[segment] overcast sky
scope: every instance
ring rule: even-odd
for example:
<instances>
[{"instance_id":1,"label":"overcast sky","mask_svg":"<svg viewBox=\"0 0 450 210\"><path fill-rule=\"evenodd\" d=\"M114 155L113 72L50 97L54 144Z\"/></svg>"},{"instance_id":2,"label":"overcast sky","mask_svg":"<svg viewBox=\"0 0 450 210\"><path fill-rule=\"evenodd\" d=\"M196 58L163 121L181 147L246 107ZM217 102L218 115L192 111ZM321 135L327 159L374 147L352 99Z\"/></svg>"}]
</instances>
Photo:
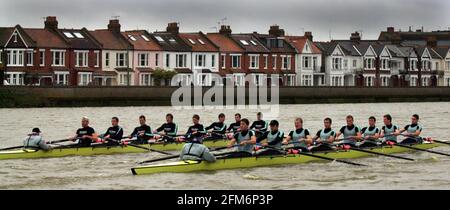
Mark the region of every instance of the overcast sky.
<instances>
[{"instance_id":1,"label":"overcast sky","mask_svg":"<svg viewBox=\"0 0 450 210\"><path fill-rule=\"evenodd\" d=\"M164 30L168 22L179 22L181 31L190 32L194 31L215 32L219 21L231 26L233 32L254 32L267 33L270 25L277 24L289 34L302 35L304 31L312 31L315 40L329 40L330 34L333 39L348 39L352 31L362 31L363 39L376 39L381 30L386 30L387 25L407 30L410 25L415 29L423 26L425 30L442 30L450 28L450 0L303 0L218 0L76 0L71 1L61 0L1 0L0 7L0 26L12 26L18 23L24 27L42 27L44 16L58 16L59 27L74 28L85 27L89 29L105 28L109 19L113 16L119 16L123 30L140 29L146 29L151 32L157 30Z\"/></svg>"}]
</instances>

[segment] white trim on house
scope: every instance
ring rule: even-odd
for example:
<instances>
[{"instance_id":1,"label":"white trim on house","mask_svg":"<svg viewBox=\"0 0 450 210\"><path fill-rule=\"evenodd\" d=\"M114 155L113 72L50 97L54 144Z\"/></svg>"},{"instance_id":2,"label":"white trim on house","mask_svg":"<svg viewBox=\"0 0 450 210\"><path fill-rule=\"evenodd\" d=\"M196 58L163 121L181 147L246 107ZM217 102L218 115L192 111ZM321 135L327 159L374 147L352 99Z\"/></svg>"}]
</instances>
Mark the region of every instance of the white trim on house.
<instances>
[{"instance_id":1,"label":"white trim on house","mask_svg":"<svg viewBox=\"0 0 450 210\"><path fill-rule=\"evenodd\" d=\"M27 44L23 38L22 36L17 29L16 27L13 32L7 42L6 42L4 47L6 48L10 41L13 37L15 34L16 33L18 34L24 44L25 44L26 48L29 48Z\"/></svg>"}]
</instances>

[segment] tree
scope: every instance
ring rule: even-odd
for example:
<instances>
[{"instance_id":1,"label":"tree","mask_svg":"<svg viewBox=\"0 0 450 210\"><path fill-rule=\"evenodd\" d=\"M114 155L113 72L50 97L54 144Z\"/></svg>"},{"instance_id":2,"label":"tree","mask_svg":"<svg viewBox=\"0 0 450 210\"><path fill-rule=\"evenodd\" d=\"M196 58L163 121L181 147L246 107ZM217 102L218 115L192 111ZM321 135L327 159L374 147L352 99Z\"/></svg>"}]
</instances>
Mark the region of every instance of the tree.
<instances>
[{"instance_id":1,"label":"tree","mask_svg":"<svg viewBox=\"0 0 450 210\"><path fill-rule=\"evenodd\" d=\"M156 68L152 74L152 76L154 80L154 85L157 86L161 86L162 82L162 81L166 81L166 83L172 79L177 73L176 71L161 69L163 68Z\"/></svg>"}]
</instances>

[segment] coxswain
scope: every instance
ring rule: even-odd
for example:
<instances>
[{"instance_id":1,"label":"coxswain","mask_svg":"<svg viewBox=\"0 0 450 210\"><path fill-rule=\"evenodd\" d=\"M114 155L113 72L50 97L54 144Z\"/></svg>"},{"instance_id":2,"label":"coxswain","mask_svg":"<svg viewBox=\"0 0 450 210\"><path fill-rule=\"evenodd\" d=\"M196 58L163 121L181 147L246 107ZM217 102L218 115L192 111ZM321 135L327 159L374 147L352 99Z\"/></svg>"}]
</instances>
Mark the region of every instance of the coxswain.
<instances>
[{"instance_id":1,"label":"coxswain","mask_svg":"<svg viewBox=\"0 0 450 210\"><path fill-rule=\"evenodd\" d=\"M216 157L212 154L206 146L202 144L202 140L199 138L193 138L192 140L185 144L184 145L181 152L180 157L181 160L185 161L190 160L201 161L214 162L216 161Z\"/></svg>"},{"instance_id":2,"label":"coxswain","mask_svg":"<svg viewBox=\"0 0 450 210\"><path fill-rule=\"evenodd\" d=\"M39 149L44 150L46 151L51 149L50 145L46 144L41 135L41 132L39 128L33 128L32 131L32 133L28 134L28 135L23 142L24 148L27 149L27 148L34 149Z\"/></svg>"}]
</instances>

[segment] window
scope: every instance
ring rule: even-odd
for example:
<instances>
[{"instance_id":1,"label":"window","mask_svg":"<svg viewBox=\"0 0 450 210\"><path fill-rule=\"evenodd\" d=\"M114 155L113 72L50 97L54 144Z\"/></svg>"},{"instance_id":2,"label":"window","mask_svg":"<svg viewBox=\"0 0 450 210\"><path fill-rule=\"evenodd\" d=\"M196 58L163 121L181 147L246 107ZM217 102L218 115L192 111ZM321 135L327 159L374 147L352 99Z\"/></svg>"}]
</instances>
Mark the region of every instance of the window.
<instances>
[{"instance_id":1,"label":"window","mask_svg":"<svg viewBox=\"0 0 450 210\"><path fill-rule=\"evenodd\" d=\"M343 59L343 68L346 69L348 68L348 59Z\"/></svg>"},{"instance_id":2,"label":"window","mask_svg":"<svg viewBox=\"0 0 450 210\"><path fill-rule=\"evenodd\" d=\"M117 53L116 56L116 66L119 67L126 67L126 53Z\"/></svg>"},{"instance_id":3,"label":"window","mask_svg":"<svg viewBox=\"0 0 450 210\"><path fill-rule=\"evenodd\" d=\"M250 68L253 69L258 69L259 67L259 55L249 55L250 59Z\"/></svg>"},{"instance_id":4,"label":"window","mask_svg":"<svg viewBox=\"0 0 450 210\"><path fill-rule=\"evenodd\" d=\"M430 85L429 81L430 83L430 78L428 77L423 77L422 80L422 84L420 85L425 86L429 86Z\"/></svg>"},{"instance_id":5,"label":"window","mask_svg":"<svg viewBox=\"0 0 450 210\"><path fill-rule=\"evenodd\" d=\"M75 38L72 33L68 32L63 32L64 35L68 38Z\"/></svg>"},{"instance_id":6,"label":"window","mask_svg":"<svg viewBox=\"0 0 450 210\"><path fill-rule=\"evenodd\" d=\"M364 58L364 68L367 69L375 69L375 58Z\"/></svg>"},{"instance_id":7,"label":"window","mask_svg":"<svg viewBox=\"0 0 450 210\"><path fill-rule=\"evenodd\" d=\"M353 60L353 68L356 68L357 64L357 60Z\"/></svg>"},{"instance_id":8,"label":"window","mask_svg":"<svg viewBox=\"0 0 450 210\"><path fill-rule=\"evenodd\" d=\"M302 80L301 82L302 86L311 86L313 85L312 80L312 75L302 75Z\"/></svg>"},{"instance_id":9,"label":"window","mask_svg":"<svg viewBox=\"0 0 450 210\"><path fill-rule=\"evenodd\" d=\"M414 70L412 71L417 70L417 60L411 60L410 63L410 70Z\"/></svg>"},{"instance_id":10,"label":"window","mask_svg":"<svg viewBox=\"0 0 450 210\"><path fill-rule=\"evenodd\" d=\"M13 73L6 73L6 79L8 83L8 84L13 85L24 85L24 73L20 72L15 72Z\"/></svg>"},{"instance_id":11,"label":"window","mask_svg":"<svg viewBox=\"0 0 450 210\"><path fill-rule=\"evenodd\" d=\"M244 86L245 84L245 75L237 74L233 74L234 82L235 86Z\"/></svg>"},{"instance_id":12,"label":"window","mask_svg":"<svg viewBox=\"0 0 450 210\"><path fill-rule=\"evenodd\" d=\"M141 35L141 36L145 41L149 42L151 40L147 39L149 38L144 35Z\"/></svg>"},{"instance_id":13,"label":"window","mask_svg":"<svg viewBox=\"0 0 450 210\"><path fill-rule=\"evenodd\" d=\"M55 72L56 82L57 85L67 85L68 83L69 73L67 72Z\"/></svg>"},{"instance_id":14,"label":"window","mask_svg":"<svg viewBox=\"0 0 450 210\"><path fill-rule=\"evenodd\" d=\"M24 64L24 51L22 50L8 50L7 59L7 65L12 66L23 66Z\"/></svg>"},{"instance_id":15,"label":"window","mask_svg":"<svg viewBox=\"0 0 450 210\"><path fill-rule=\"evenodd\" d=\"M226 55L222 54L221 57L221 65L223 69L226 68Z\"/></svg>"},{"instance_id":16,"label":"window","mask_svg":"<svg viewBox=\"0 0 450 210\"><path fill-rule=\"evenodd\" d=\"M439 70L439 63L437 61L435 64L435 70Z\"/></svg>"},{"instance_id":17,"label":"window","mask_svg":"<svg viewBox=\"0 0 450 210\"><path fill-rule=\"evenodd\" d=\"M275 70L277 66L277 57L278 56L274 55L272 57L272 69Z\"/></svg>"},{"instance_id":18,"label":"window","mask_svg":"<svg viewBox=\"0 0 450 210\"><path fill-rule=\"evenodd\" d=\"M110 66L110 53L108 52L106 53L105 54L105 66L108 67Z\"/></svg>"},{"instance_id":19,"label":"window","mask_svg":"<svg viewBox=\"0 0 450 210\"><path fill-rule=\"evenodd\" d=\"M342 78L344 77L341 76L332 76L331 79L331 86L343 86L342 80L343 80Z\"/></svg>"},{"instance_id":20,"label":"window","mask_svg":"<svg viewBox=\"0 0 450 210\"><path fill-rule=\"evenodd\" d=\"M313 58L313 64L312 65L313 69L316 69L318 65L317 62L317 58L315 55Z\"/></svg>"},{"instance_id":21,"label":"window","mask_svg":"<svg viewBox=\"0 0 450 210\"><path fill-rule=\"evenodd\" d=\"M41 50L43 49L39 50L39 55L40 63L39 61L40 66L45 66L45 50Z\"/></svg>"},{"instance_id":22,"label":"window","mask_svg":"<svg viewBox=\"0 0 450 210\"><path fill-rule=\"evenodd\" d=\"M382 59L381 62L381 69L388 70L389 68L389 59Z\"/></svg>"},{"instance_id":23,"label":"window","mask_svg":"<svg viewBox=\"0 0 450 210\"><path fill-rule=\"evenodd\" d=\"M169 41L169 42L173 42L176 43L176 40L174 38L170 38Z\"/></svg>"},{"instance_id":24,"label":"window","mask_svg":"<svg viewBox=\"0 0 450 210\"><path fill-rule=\"evenodd\" d=\"M251 40L249 41L255 46L257 46L257 43L255 41Z\"/></svg>"},{"instance_id":25,"label":"window","mask_svg":"<svg viewBox=\"0 0 450 210\"><path fill-rule=\"evenodd\" d=\"M155 66L159 66L159 53L156 53L155 56Z\"/></svg>"},{"instance_id":26,"label":"window","mask_svg":"<svg viewBox=\"0 0 450 210\"><path fill-rule=\"evenodd\" d=\"M287 70L291 69L291 56L287 55L289 56L282 56L282 68L283 70Z\"/></svg>"},{"instance_id":27,"label":"window","mask_svg":"<svg viewBox=\"0 0 450 210\"><path fill-rule=\"evenodd\" d=\"M195 66L198 67L205 67L206 65L206 61L205 63L206 57L206 55L204 54L196 54L195 57Z\"/></svg>"},{"instance_id":28,"label":"window","mask_svg":"<svg viewBox=\"0 0 450 210\"><path fill-rule=\"evenodd\" d=\"M128 73L120 73L119 76L119 85L126 85L130 84L130 79L128 75Z\"/></svg>"},{"instance_id":29,"label":"window","mask_svg":"<svg viewBox=\"0 0 450 210\"><path fill-rule=\"evenodd\" d=\"M148 60L149 54L147 53L140 53L138 54L139 62L139 67L146 67L150 66L148 64Z\"/></svg>"},{"instance_id":30,"label":"window","mask_svg":"<svg viewBox=\"0 0 450 210\"><path fill-rule=\"evenodd\" d=\"M248 46L250 44L248 42L244 40L240 40L240 41L243 45Z\"/></svg>"},{"instance_id":31,"label":"window","mask_svg":"<svg viewBox=\"0 0 450 210\"><path fill-rule=\"evenodd\" d=\"M268 67L268 55L264 55L263 60L264 65L264 69L267 69Z\"/></svg>"},{"instance_id":32,"label":"window","mask_svg":"<svg viewBox=\"0 0 450 210\"><path fill-rule=\"evenodd\" d=\"M295 86L295 75L288 75L286 79L287 79L287 84L285 85L290 86Z\"/></svg>"},{"instance_id":33,"label":"window","mask_svg":"<svg viewBox=\"0 0 450 210\"><path fill-rule=\"evenodd\" d=\"M389 77L381 77L381 86L387 87L388 85L389 87L389 79L390 81Z\"/></svg>"},{"instance_id":34,"label":"window","mask_svg":"<svg viewBox=\"0 0 450 210\"><path fill-rule=\"evenodd\" d=\"M2 55L3 51L1 49L0 51L0 63L2 63L3 57L3 53Z\"/></svg>"},{"instance_id":35,"label":"window","mask_svg":"<svg viewBox=\"0 0 450 210\"><path fill-rule=\"evenodd\" d=\"M143 86L148 86L152 85L151 76L151 74L141 74L140 77L140 85Z\"/></svg>"},{"instance_id":36,"label":"window","mask_svg":"<svg viewBox=\"0 0 450 210\"><path fill-rule=\"evenodd\" d=\"M74 66L79 67L88 67L88 52L86 51L75 51L76 59L76 65Z\"/></svg>"},{"instance_id":37,"label":"window","mask_svg":"<svg viewBox=\"0 0 450 210\"><path fill-rule=\"evenodd\" d=\"M156 39L160 42L164 42L164 39L163 38L159 36L155 36Z\"/></svg>"},{"instance_id":38,"label":"window","mask_svg":"<svg viewBox=\"0 0 450 210\"><path fill-rule=\"evenodd\" d=\"M185 68L187 65L187 55L185 54L176 54L176 67L179 68Z\"/></svg>"},{"instance_id":39,"label":"window","mask_svg":"<svg viewBox=\"0 0 450 210\"><path fill-rule=\"evenodd\" d=\"M26 52L27 56L27 66L33 66L33 58L34 54L32 50L30 51L28 51Z\"/></svg>"},{"instance_id":40,"label":"window","mask_svg":"<svg viewBox=\"0 0 450 210\"><path fill-rule=\"evenodd\" d=\"M447 61L447 70L450 70L450 61Z\"/></svg>"},{"instance_id":41,"label":"window","mask_svg":"<svg viewBox=\"0 0 450 210\"><path fill-rule=\"evenodd\" d=\"M81 34L82 33L77 32L72 33L76 36L74 37L80 38L81 39L85 37Z\"/></svg>"},{"instance_id":42,"label":"window","mask_svg":"<svg viewBox=\"0 0 450 210\"><path fill-rule=\"evenodd\" d=\"M237 68L241 68L241 56L239 55L231 55L232 67L232 68L237 69Z\"/></svg>"},{"instance_id":43,"label":"window","mask_svg":"<svg viewBox=\"0 0 450 210\"><path fill-rule=\"evenodd\" d=\"M52 51L52 66L64 66L65 62L65 51Z\"/></svg>"},{"instance_id":44,"label":"window","mask_svg":"<svg viewBox=\"0 0 450 210\"><path fill-rule=\"evenodd\" d=\"M303 57L303 68L306 69L310 69L311 67L311 57L307 56Z\"/></svg>"},{"instance_id":45,"label":"window","mask_svg":"<svg viewBox=\"0 0 450 210\"><path fill-rule=\"evenodd\" d=\"M128 38L133 41L134 41L138 40L132 35L128 35Z\"/></svg>"},{"instance_id":46,"label":"window","mask_svg":"<svg viewBox=\"0 0 450 210\"><path fill-rule=\"evenodd\" d=\"M254 84L257 86L261 86L263 83L264 79L263 75L257 75L259 74L255 75L254 76Z\"/></svg>"},{"instance_id":47,"label":"window","mask_svg":"<svg viewBox=\"0 0 450 210\"><path fill-rule=\"evenodd\" d=\"M417 86L418 80L418 78L416 77L411 77L410 80L410 86Z\"/></svg>"},{"instance_id":48,"label":"window","mask_svg":"<svg viewBox=\"0 0 450 210\"><path fill-rule=\"evenodd\" d=\"M422 60L422 70L430 70L431 64L431 62L427 60Z\"/></svg>"},{"instance_id":49,"label":"window","mask_svg":"<svg viewBox=\"0 0 450 210\"><path fill-rule=\"evenodd\" d=\"M195 41L189 38L190 39L188 39L191 44L195 45L196 44Z\"/></svg>"},{"instance_id":50,"label":"window","mask_svg":"<svg viewBox=\"0 0 450 210\"><path fill-rule=\"evenodd\" d=\"M205 45L205 43L200 39L198 39L198 43L199 42L203 45Z\"/></svg>"},{"instance_id":51,"label":"window","mask_svg":"<svg viewBox=\"0 0 450 210\"><path fill-rule=\"evenodd\" d=\"M18 38L18 34L16 33L14 33L13 37L14 35L14 43L17 43L18 41L17 36Z\"/></svg>"},{"instance_id":52,"label":"window","mask_svg":"<svg viewBox=\"0 0 450 210\"><path fill-rule=\"evenodd\" d=\"M99 64L100 60L100 55L99 51L94 51L95 58L94 67L99 67L100 65L99 66L100 62Z\"/></svg>"},{"instance_id":53,"label":"window","mask_svg":"<svg viewBox=\"0 0 450 210\"><path fill-rule=\"evenodd\" d=\"M374 77L370 76L368 76L364 78L365 84L366 87L370 87L374 86Z\"/></svg>"},{"instance_id":54,"label":"window","mask_svg":"<svg viewBox=\"0 0 450 210\"><path fill-rule=\"evenodd\" d=\"M211 63L211 67L215 67L215 63L216 59L215 61L215 55L213 55L215 54L211 55L211 60L212 58Z\"/></svg>"},{"instance_id":55,"label":"window","mask_svg":"<svg viewBox=\"0 0 450 210\"><path fill-rule=\"evenodd\" d=\"M89 73L83 72L78 74L78 85L83 86L89 85L92 81L92 73Z\"/></svg>"},{"instance_id":56,"label":"window","mask_svg":"<svg viewBox=\"0 0 450 210\"><path fill-rule=\"evenodd\" d=\"M446 86L450 86L450 77L447 77L445 81L446 85L445 83Z\"/></svg>"},{"instance_id":57,"label":"window","mask_svg":"<svg viewBox=\"0 0 450 210\"><path fill-rule=\"evenodd\" d=\"M170 64L170 55L168 54L166 54L166 67L169 68Z\"/></svg>"}]
</instances>

